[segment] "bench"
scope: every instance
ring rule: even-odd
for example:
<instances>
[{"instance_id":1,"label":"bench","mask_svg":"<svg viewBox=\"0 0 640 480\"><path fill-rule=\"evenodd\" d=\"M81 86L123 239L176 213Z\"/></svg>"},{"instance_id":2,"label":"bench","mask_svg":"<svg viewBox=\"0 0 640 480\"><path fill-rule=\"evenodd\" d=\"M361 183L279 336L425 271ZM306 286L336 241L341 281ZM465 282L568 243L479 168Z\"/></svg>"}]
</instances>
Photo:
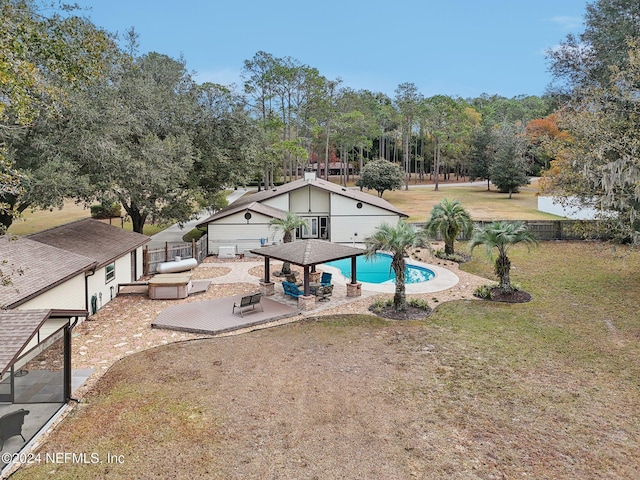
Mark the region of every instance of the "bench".
<instances>
[{"instance_id":1,"label":"bench","mask_svg":"<svg viewBox=\"0 0 640 480\"><path fill-rule=\"evenodd\" d=\"M284 281L282 283L284 291L285 294L297 298L304 295L304 291L299 289L299 287L295 284L290 282Z\"/></svg>"},{"instance_id":2,"label":"bench","mask_svg":"<svg viewBox=\"0 0 640 480\"><path fill-rule=\"evenodd\" d=\"M255 309L255 305L260 305L262 312L264 310L261 304L262 292L257 292L259 293L255 293L241 297L240 303L234 303L232 311L232 314L235 314L235 309L238 308L242 317L243 317L244 309L248 307L252 307L252 309Z\"/></svg>"}]
</instances>

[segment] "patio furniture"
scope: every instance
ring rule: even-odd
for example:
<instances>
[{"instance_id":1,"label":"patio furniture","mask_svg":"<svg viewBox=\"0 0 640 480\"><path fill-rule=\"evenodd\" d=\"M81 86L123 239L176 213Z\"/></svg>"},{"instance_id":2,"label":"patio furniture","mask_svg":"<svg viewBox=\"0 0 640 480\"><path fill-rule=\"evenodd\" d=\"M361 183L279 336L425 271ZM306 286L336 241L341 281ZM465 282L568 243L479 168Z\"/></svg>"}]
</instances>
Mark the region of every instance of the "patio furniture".
<instances>
[{"instance_id":1,"label":"patio furniture","mask_svg":"<svg viewBox=\"0 0 640 480\"><path fill-rule=\"evenodd\" d=\"M304 291L299 289L299 287L295 284L290 282L284 281L282 283L284 291L285 294L297 298L300 296L304 296Z\"/></svg>"},{"instance_id":2,"label":"patio furniture","mask_svg":"<svg viewBox=\"0 0 640 480\"><path fill-rule=\"evenodd\" d=\"M333 285L329 285L325 286L321 286L317 288L315 294L318 299L318 301L322 302L331 300L328 297L332 295L333 287Z\"/></svg>"},{"instance_id":3,"label":"patio furniture","mask_svg":"<svg viewBox=\"0 0 640 480\"><path fill-rule=\"evenodd\" d=\"M235 314L235 309L238 308L242 317L243 317L244 309L248 307L252 307L252 309L255 309L255 305L260 305L262 311L264 311L261 302L262 294L263 293L259 292L248 295L242 297L239 304L234 302L233 308L232 310L232 314Z\"/></svg>"},{"instance_id":4,"label":"patio furniture","mask_svg":"<svg viewBox=\"0 0 640 480\"><path fill-rule=\"evenodd\" d=\"M21 409L11 412L0 417L0 450L3 450L4 441L14 436L20 435L25 442L27 441L22 434L22 428L24 421L24 417L29 414L28 410Z\"/></svg>"},{"instance_id":5,"label":"patio furniture","mask_svg":"<svg viewBox=\"0 0 640 480\"><path fill-rule=\"evenodd\" d=\"M320 284L323 286L327 286L331 284L332 276L332 274L327 272L323 272L321 277Z\"/></svg>"}]
</instances>

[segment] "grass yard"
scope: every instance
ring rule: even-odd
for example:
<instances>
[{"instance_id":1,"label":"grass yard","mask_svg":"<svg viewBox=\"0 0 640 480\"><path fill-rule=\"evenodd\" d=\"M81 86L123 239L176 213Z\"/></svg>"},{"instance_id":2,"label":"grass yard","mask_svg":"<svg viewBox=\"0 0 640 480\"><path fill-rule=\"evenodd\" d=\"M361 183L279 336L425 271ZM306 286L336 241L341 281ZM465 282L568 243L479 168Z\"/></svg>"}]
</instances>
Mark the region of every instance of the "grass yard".
<instances>
[{"instance_id":1,"label":"grass yard","mask_svg":"<svg viewBox=\"0 0 640 480\"><path fill-rule=\"evenodd\" d=\"M73 465L34 465L17 472L13 480L102 478L241 479L289 478L488 479L500 478L563 479L633 479L640 470L640 301L640 250L593 243L546 242L530 252L515 246L511 255L513 280L534 296L529 304L498 304L471 299L443 304L422 322L389 322L370 316L337 316L321 318L241 335L175 344L137 354L118 362L49 438L40 452L97 452L104 461L108 454L124 456L124 464ZM492 263L479 249L464 269L494 279Z\"/></svg>"},{"instance_id":2,"label":"grass yard","mask_svg":"<svg viewBox=\"0 0 640 480\"><path fill-rule=\"evenodd\" d=\"M23 214L23 218L15 221L7 231L13 235L24 236L69 223L84 218L90 218L91 214L90 209L85 207L81 204L77 204L72 200L66 200L62 209L27 211ZM169 225L162 225L146 224L144 228L144 234L149 235L157 233ZM132 227L131 221L126 221L122 224L120 219L116 218L112 219L114 226L121 226L125 229L131 231Z\"/></svg>"},{"instance_id":3,"label":"grass yard","mask_svg":"<svg viewBox=\"0 0 640 480\"><path fill-rule=\"evenodd\" d=\"M460 201L474 220L544 220L562 218L537 210L537 195L538 191L537 182L533 181L532 185L521 188L521 192L513 195L510 200L507 194L500 193L492 186L491 190L487 192L486 183L482 186L460 186L453 184L441 184L438 191L434 191L433 185L416 187L411 185L409 190L386 191L382 197L410 216L409 221L423 222L429 219L432 208L444 198Z\"/></svg>"}]
</instances>

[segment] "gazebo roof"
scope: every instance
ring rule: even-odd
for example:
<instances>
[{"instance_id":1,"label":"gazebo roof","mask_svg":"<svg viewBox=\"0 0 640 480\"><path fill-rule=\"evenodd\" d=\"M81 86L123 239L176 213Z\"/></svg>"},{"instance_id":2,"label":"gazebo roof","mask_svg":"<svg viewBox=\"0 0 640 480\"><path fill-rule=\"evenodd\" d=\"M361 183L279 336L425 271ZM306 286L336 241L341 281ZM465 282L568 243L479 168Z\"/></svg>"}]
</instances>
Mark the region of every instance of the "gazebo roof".
<instances>
[{"instance_id":1,"label":"gazebo roof","mask_svg":"<svg viewBox=\"0 0 640 480\"><path fill-rule=\"evenodd\" d=\"M288 243L283 243L251 250L252 253L262 256L279 260L301 266L311 266L345 258L363 255L365 252L361 249L333 243L327 241L315 239L306 239Z\"/></svg>"}]
</instances>

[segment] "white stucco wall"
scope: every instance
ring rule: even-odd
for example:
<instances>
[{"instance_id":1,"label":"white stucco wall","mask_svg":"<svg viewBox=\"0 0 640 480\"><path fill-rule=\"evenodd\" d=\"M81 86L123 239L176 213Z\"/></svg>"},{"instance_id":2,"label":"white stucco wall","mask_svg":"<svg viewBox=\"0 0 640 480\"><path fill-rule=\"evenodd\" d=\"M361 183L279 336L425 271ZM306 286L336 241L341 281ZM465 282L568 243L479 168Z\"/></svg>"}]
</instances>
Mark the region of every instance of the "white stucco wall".
<instances>
[{"instance_id":1,"label":"white stucco wall","mask_svg":"<svg viewBox=\"0 0 640 480\"><path fill-rule=\"evenodd\" d=\"M18 310L37 309L74 309L83 310L86 308L84 292L85 292L84 273L82 273L45 292L17 307Z\"/></svg>"},{"instance_id":2,"label":"white stucco wall","mask_svg":"<svg viewBox=\"0 0 640 480\"><path fill-rule=\"evenodd\" d=\"M210 255L217 255L220 245L236 245L236 254L244 253L251 249L258 248L261 246L261 239L266 239L267 244L282 241L282 232L274 230L269 224L272 218L265 215L253 212L250 220L248 222L244 217L244 211L243 211L218 220L208 225L208 251Z\"/></svg>"},{"instance_id":3,"label":"white stucco wall","mask_svg":"<svg viewBox=\"0 0 640 480\"><path fill-rule=\"evenodd\" d=\"M93 295L97 295L97 305L98 311L117 295L118 283L129 283L132 279L130 252L115 261L115 278L107 282L106 277L106 266L96 270L94 274L87 277L87 304L91 314L91 299Z\"/></svg>"},{"instance_id":4,"label":"white stucco wall","mask_svg":"<svg viewBox=\"0 0 640 480\"><path fill-rule=\"evenodd\" d=\"M317 214L318 215L328 215L330 210L330 199L329 192L327 192L312 186L307 186L307 187L296 190L289 193L289 199L290 205L288 209L293 212L299 215Z\"/></svg>"},{"instance_id":5,"label":"white stucco wall","mask_svg":"<svg viewBox=\"0 0 640 480\"><path fill-rule=\"evenodd\" d=\"M565 207L558 203L554 203L555 198L551 196L538 196L538 210L544 212L564 217L575 220L590 220L595 219L598 212L598 210L591 208Z\"/></svg>"}]
</instances>

